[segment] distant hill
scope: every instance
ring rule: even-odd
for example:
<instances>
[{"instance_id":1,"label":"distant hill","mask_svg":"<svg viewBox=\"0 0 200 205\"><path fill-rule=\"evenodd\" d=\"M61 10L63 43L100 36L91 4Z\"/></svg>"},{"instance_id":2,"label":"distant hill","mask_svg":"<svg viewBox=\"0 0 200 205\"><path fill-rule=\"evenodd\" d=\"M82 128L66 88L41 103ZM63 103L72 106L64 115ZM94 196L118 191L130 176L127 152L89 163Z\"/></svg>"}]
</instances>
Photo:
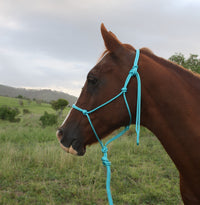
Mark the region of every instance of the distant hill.
<instances>
[{"instance_id":1,"label":"distant hill","mask_svg":"<svg viewBox=\"0 0 200 205\"><path fill-rule=\"evenodd\" d=\"M12 97L16 97L20 95L21 95L26 98L33 99L42 100L48 102L53 101L51 100L56 100L60 98L66 99L69 103L69 105L71 105L76 102L77 98L76 97L63 92L55 91L53 91L49 89L44 89L38 90L34 89L16 88L8 86L2 85L0 85L0 96Z\"/></svg>"}]
</instances>

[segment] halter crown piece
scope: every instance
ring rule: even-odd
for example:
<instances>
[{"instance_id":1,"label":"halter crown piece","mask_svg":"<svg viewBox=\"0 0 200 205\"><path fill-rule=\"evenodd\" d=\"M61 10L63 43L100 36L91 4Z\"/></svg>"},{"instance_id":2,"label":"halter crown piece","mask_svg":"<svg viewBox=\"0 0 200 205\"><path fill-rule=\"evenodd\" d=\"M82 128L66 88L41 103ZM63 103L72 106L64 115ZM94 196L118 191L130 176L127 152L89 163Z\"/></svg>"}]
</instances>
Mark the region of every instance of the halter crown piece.
<instances>
[{"instance_id":1,"label":"halter crown piece","mask_svg":"<svg viewBox=\"0 0 200 205\"><path fill-rule=\"evenodd\" d=\"M138 68L138 63L140 52L139 50L136 50L135 61L134 59L134 64L128 75L124 84L124 87L122 88L120 93L111 99L99 106L89 111L86 110L78 107L74 104L73 103L73 108L79 111L88 118L89 123L96 137L100 144L102 149L101 150L103 154L102 161L103 165L106 166L107 170L107 174L106 187L109 204L109 205L113 205L113 202L111 193L110 188L111 172L110 168L111 164L107 157L107 150L108 152L107 145L124 134L129 129L132 122L132 117L128 102L126 96L127 90L128 92L127 87L129 83L131 78L136 75L137 83L137 98L136 119L135 128L137 135L137 145L139 145L140 124L141 106L141 82L139 74L137 70ZM103 107L110 103L116 99L121 96L122 94L127 108L127 109L130 119L129 124L122 131L112 138L105 143L105 146L98 136L96 131L93 125L89 115L90 114Z\"/></svg>"}]
</instances>

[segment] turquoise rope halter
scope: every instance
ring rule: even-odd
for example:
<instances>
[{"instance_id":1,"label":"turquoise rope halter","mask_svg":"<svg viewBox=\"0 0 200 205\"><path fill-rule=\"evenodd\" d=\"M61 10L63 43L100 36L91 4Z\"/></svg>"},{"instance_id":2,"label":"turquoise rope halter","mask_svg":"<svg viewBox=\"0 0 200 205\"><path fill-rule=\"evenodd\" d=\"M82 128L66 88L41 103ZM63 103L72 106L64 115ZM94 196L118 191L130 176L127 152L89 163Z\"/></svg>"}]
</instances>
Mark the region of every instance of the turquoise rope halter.
<instances>
[{"instance_id":1,"label":"turquoise rope halter","mask_svg":"<svg viewBox=\"0 0 200 205\"><path fill-rule=\"evenodd\" d=\"M111 164L107 157L107 150L108 152L107 145L124 134L129 129L132 122L132 117L131 113L126 96L127 91L127 87L129 83L131 78L136 75L138 85L137 88L137 100L136 119L135 128L137 135L137 145L139 145L140 124L141 106L141 83L139 74L137 70L138 68L138 63L140 52L139 50L136 50L136 54L133 67L132 68L129 72L129 73L124 84L124 87L122 88L120 93L111 99L99 106L89 111L86 110L78 107L74 104L73 103L73 108L79 111L88 118L89 123L95 135L101 146L103 155L102 160L103 165L106 166L107 170L107 176L106 187L109 204L109 205L113 205L113 202L111 193L110 188L111 172L110 168ZM103 107L110 103L116 99L121 96L122 94L127 108L128 113L130 118L129 125L125 127L122 131L112 138L105 143L105 146L103 143L100 139L93 125L89 115L90 114Z\"/></svg>"}]
</instances>

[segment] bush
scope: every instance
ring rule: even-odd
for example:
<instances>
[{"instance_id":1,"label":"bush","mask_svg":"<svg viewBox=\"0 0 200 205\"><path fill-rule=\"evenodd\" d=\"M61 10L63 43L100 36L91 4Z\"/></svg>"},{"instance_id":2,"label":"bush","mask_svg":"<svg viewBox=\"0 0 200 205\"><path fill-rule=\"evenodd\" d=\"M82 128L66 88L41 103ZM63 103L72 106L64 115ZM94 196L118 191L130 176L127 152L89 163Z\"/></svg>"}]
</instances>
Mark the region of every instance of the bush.
<instances>
[{"instance_id":1,"label":"bush","mask_svg":"<svg viewBox=\"0 0 200 205\"><path fill-rule=\"evenodd\" d=\"M41 121L43 126L46 127L44 126L49 126L53 125L57 123L57 116L53 114L49 114L45 111L43 116L40 117L40 121Z\"/></svg>"},{"instance_id":2,"label":"bush","mask_svg":"<svg viewBox=\"0 0 200 205\"><path fill-rule=\"evenodd\" d=\"M24 97L21 95L19 95L15 98L23 99Z\"/></svg>"},{"instance_id":3,"label":"bush","mask_svg":"<svg viewBox=\"0 0 200 205\"><path fill-rule=\"evenodd\" d=\"M15 118L20 112L18 108L13 108L6 106L1 106L0 109L0 119L5 120L7 120L11 122L19 122L20 120L19 118Z\"/></svg>"},{"instance_id":4,"label":"bush","mask_svg":"<svg viewBox=\"0 0 200 205\"><path fill-rule=\"evenodd\" d=\"M29 114L31 112L27 109L23 109L23 114Z\"/></svg>"}]
</instances>

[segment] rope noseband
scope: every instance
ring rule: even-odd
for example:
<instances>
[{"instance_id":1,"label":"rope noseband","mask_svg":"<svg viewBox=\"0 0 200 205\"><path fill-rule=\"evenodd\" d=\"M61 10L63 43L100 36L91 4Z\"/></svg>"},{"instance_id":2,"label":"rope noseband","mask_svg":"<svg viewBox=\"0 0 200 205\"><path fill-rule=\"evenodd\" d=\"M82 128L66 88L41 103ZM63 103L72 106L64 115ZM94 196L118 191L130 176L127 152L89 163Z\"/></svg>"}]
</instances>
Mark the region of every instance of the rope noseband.
<instances>
[{"instance_id":1,"label":"rope noseband","mask_svg":"<svg viewBox=\"0 0 200 205\"><path fill-rule=\"evenodd\" d=\"M139 145L140 124L141 106L141 82L139 74L137 70L138 68L138 63L140 52L139 50L136 50L136 54L134 62L134 64L127 77L123 87L120 93L111 99L99 106L89 111L86 110L78 107L74 104L73 103L73 108L79 111L88 118L89 123L94 133L102 148L103 157L101 159L104 166L106 166L107 170L107 176L106 187L109 204L109 205L113 205L112 194L111 196L110 186L111 172L110 168L111 162L108 160L107 155L107 150L108 152L107 145L124 134L129 129L132 122L132 117L129 105L126 96L127 91L127 87L129 83L131 78L136 75L137 83L137 98L136 119L135 128L137 135L137 145ZM130 122L129 120L129 125L125 127L122 131L112 138L105 143L105 146L103 143L100 139L93 125L89 115L90 114L103 107L110 103L116 99L121 96L122 94L129 114Z\"/></svg>"}]
</instances>

